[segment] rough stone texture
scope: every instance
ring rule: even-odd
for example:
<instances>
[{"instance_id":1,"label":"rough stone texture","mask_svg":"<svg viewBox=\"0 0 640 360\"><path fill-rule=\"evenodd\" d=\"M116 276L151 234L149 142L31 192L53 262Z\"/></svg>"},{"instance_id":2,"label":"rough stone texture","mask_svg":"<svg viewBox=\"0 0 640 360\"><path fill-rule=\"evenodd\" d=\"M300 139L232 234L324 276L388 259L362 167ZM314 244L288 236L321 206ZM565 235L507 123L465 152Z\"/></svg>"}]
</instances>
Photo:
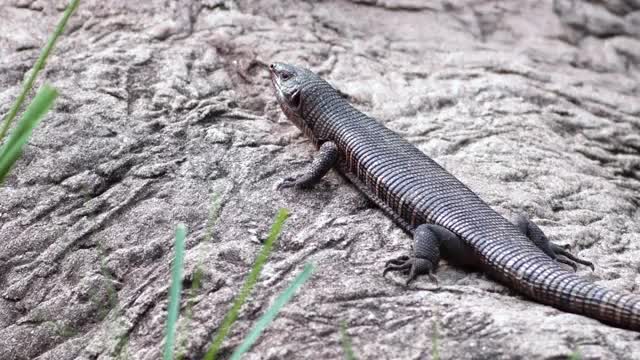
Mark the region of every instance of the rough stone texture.
<instances>
[{"instance_id":1,"label":"rough stone texture","mask_svg":"<svg viewBox=\"0 0 640 360\"><path fill-rule=\"evenodd\" d=\"M554 240L598 264L595 273L581 267L580 274L610 288L638 293L640 262L640 100L640 2L629 0L603 1L429 1L408 0L310 1L82 1L43 76L62 92L53 112L35 132L29 147L0 192L0 359L158 359L162 348L174 227L181 221L189 226L184 298L198 263L204 266L204 282L194 298L193 319L181 331L188 358L199 358L221 321L248 270L279 206L293 213L257 287L224 346L227 352L237 346L252 324L307 261L317 264L316 274L255 345L246 359L341 358L338 325L344 319L359 358L429 358L435 337L442 359L561 359L577 348L585 359L629 359L640 356L640 335L528 301L484 276L440 264L440 289L423 277L407 289L400 275L381 276L383 261L411 250L411 240L334 172L311 191L273 191L277 181L309 163L314 149L277 108L264 64L276 60L306 65L324 76L348 95L355 105L397 131L452 172L502 214L528 213ZM0 111L5 114L38 50L61 14L66 1L4 0L0 7ZM206 234L212 195L217 194L220 207L211 240Z\"/></svg>"}]
</instances>

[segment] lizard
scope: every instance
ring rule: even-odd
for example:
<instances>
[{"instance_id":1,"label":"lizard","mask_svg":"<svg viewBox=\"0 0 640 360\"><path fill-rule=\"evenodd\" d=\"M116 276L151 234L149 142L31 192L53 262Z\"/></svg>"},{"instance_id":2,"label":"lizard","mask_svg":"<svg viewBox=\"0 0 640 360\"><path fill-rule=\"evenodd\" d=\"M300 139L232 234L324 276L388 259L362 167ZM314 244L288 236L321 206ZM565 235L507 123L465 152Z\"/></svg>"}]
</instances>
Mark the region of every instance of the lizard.
<instances>
[{"instance_id":1,"label":"lizard","mask_svg":"<svg viewBox=\"0 0 640 360\"><path fill-rule=\"evenodd\" d=\"M592 263L573 255L562 247L550 241L541 229L524 215L518 216L514 224L499 214L464 184L412 144L376 120L353 107L339 90L308 69L289 64L275 62L268 66L277 101L285 115L309 138L318 151L306 170L298 175L284 178L277 186L278 190L289 188L312 188L334 167L406 232L414 237L412 254L399 256L387 262L383 274L394 271L407 275L407 285L419 275L428 275L433 281L442 254L451 264L475 267L507 286L538 302L556 307L561 310L584 315L617 327L640 331L640 296L607 289L575 274L577 263L593 267ZM570 271L560 263L569 264L575 271Z\"/></svg>"}]
</instances>

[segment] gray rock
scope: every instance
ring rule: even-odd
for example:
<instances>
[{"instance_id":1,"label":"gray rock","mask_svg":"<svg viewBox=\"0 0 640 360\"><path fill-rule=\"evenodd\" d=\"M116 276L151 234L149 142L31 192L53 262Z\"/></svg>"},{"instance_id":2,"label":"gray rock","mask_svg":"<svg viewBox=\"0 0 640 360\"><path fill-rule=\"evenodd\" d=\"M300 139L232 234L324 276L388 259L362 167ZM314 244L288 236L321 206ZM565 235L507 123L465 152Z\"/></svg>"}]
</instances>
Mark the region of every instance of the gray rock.
<instances>
[{"instance_id":1,"label":"gray rock","mask_svg":"<svg viewBox=\"0 0 640 360\"><path fill-rule=\"evenodd\" d=\"M315 150L277 108L265 64L275 60L302 64L320 73L344 92L358 108L374 116L438 161L505 216L526 212L556 241L597 264L595 273L581 267L578 273L615 290L638 292L640 261L640 157L639 116L637 2L556 1L552 2L402 1L233 1L140 1L83 2L42 76L62 93L0 192L0 358L5 359L158 359L162 351L175 226L182 221L189 229L179 345L190 358L198 358L206 349L258 252L279 206L289 208L292 214L256 288L224 346L227 353L237 346L256 320L308 261L316 264L316 273L247 354L246 359L342 358L338 325L345 320L358 358L429 358L435 338L442 359L520 359L562 358L577 349L584 359L631 359L640 352L637 334L526 300L485 276L440 264L438 289L424 277L406 289L400 275L380 276L385 260L410 251L411 239L334 172L313 191L274 191L277 181L309 163ZM20 0L0 4L0 69L0 112L5 112L18 92L21 80L38 55L38 49L61 15L60 3ZM186 315L189 287L199 266L203 272L202 287L194 292L191 320ZM221 204L211 236L207 226L212 201Z\"/></svg>"}]
</instances>

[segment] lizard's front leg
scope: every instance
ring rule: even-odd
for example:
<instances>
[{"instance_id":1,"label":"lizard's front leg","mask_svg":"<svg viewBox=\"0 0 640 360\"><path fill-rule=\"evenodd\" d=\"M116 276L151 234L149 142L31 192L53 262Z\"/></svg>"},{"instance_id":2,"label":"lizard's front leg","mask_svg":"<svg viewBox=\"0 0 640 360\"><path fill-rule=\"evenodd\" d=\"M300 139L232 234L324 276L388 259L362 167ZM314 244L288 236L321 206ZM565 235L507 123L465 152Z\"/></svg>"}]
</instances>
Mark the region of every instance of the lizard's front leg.
<instances>
[{"instance_id":1,"label":"lizard's front leg","mask_svg":"<svg viewBox=\"0 0 640 360\"><path fill-rule=\"evenodd\" d=\"M278 190L291 187L302 188L308 188L318 183L321 179L336 163L338 159L338 148L334 142L329 141L324 143L320 146L318 154L313 160L309 167L305 171L299 175L285 178L277 187Z\"/></svg>"}]
</instances>

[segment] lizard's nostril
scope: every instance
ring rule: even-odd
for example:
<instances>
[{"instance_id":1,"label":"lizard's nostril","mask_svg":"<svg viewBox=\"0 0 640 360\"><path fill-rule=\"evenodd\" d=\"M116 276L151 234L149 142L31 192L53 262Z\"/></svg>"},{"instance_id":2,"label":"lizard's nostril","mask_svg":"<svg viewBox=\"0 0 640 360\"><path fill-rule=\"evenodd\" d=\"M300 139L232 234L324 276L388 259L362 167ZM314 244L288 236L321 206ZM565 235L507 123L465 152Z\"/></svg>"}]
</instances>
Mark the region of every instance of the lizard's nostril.
<instances>
[{"instance_id":1,"label":"lizard's nostril","mask_svg":"<svg viewBox=\"0 0 640 360\"><path fill-rule=\"evenodd\" d=\"M274 65L276 64L272 63L269 65L270 70L274 71L276 66Z\"/></svg>"}]
</instances>

